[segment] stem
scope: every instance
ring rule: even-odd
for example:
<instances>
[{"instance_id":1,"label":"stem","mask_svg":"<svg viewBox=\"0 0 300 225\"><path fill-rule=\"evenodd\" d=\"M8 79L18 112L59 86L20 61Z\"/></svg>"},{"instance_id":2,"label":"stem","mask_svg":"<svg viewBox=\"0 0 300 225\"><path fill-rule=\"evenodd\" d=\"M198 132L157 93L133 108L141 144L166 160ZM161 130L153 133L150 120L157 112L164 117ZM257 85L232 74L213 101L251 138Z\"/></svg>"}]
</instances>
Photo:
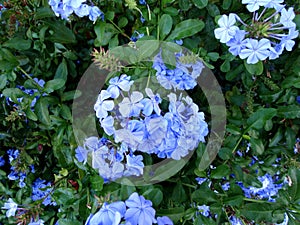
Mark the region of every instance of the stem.
<instances>
[{"instance_id":1,"label":"stem","mask_svg":"<svg viewBox=\"0 0 300 225\"><path fill-rule=\"evenodd\" d=\"M120 33L124 36L130 40L132 39L125 33L124 33L122 29L111 20L108 21L111 22Z\"/></svg>"},{"instance_id":2,"label":"stem","mask_svg":"<svg viewBox=\"0 0 300 225\"><path fill-rule=\"evenodd\" d=\"M34 79L24 70L19 66L16 68L21 71L26 77L32 80Z\"/></svg>"},{"instance_id":3,"label":"stem","mask_svg":"<svg viewBox=\"0 0 300 225\"><path fill-rule=\"evenodd\" d=\"M259 203L266 203L266 201L257 199L246 198L246 197L242 199L245 201Z\"/></svg>"},{"instance_id":4,"label":"stem","mask_svg":"<svg viewBox=\"0 0 300 225\"><path fill-rule=\"evenodd\" d=\"M237 143L233 149L232 152L233 153L236 151L239 145L243 139L243 134L239 139Z\"/></svg>"},{"instance_id":5,"label":"stem","mask_svg":"<svg viewBox=\"0 0 300 225\"><path fill-rule=\"evenodd\" d=\"M265 12L267 8L264 8L263 10L257 19L257 21L260 19Z\"/></svg>"}]
</instances>

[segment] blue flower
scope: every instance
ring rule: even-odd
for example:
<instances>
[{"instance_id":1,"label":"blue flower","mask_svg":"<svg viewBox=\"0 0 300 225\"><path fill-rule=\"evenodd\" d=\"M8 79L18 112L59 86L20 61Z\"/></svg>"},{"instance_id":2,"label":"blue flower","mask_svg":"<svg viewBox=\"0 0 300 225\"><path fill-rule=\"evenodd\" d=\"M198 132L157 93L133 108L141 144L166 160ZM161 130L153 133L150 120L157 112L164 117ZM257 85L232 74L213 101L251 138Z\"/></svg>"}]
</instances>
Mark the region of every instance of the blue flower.
<instances>
[{"instance_id":1,"label":"blue flower","mask_svg":"<svg viewBox=\"0 0 300 225\"><path fill-rule=\"evenodd\" d=\"M245 43L246 43L244 39L245 37L246 32L243 30L237 30L233 38L230 39L226 44L226 45L230 47L229 50L232 54L236 56L240 54L241 50L245 48Z\"/></svg>"},{"instance_id":2,"label":"blue flower","mask_svg":"<svg viewBox=\"0 0 300 225\"><path fill-rule=\"evenodd\" d=\"M208 217L210 216L210 210L209 206L205 205L200 205L202 206L197 206L197 208L203 216Z\"/></svg>"},{"instance_id":3,"label":"blue flower","mask_svg":"<svg viewBox=\"0 0 300 225\"><path fill-rule=\"evenodd\" d=\"M125 214L126 210L126 206L125 206L124 202L118 201L120 202L115 202L110 204L106 203L104 203L100 210L93 216L89 219L87 225L100 225L98 224L105 225L117 225L120 223L121 219Z\"/></svg>"},{"instance_id":4,"label":"blue flower","mask_svg":"<svg viewBox=\"0 0 300 225\"><path fill-rule=\"evenodd\" d=\"M198 183L200 185L206 181L207 181L207 178L205 178L197 177L196 180Z\"/></svg>"},{"instance_id":5,"label":"blue flower","mask_svg":"<svg viewBox=\"0 0 300 225\"><path fill-rule=\"evenodd\" d=\"M144 106L143 105L140 101L143 99L143 95L142 93L137 91L133 91L129 98L128 97L124 97L122 101L119 105L119 110L122 116L125 117L131 117L131 116L135 117L139 116L140 113Z\"/></svg>"},{"instance_id":6,"label":"blue flower","mask_svg":"<svg viewBox=\"0 0 300 225\"><path fill-rule=\"evenodd\" d=\"M118 98L121 90L128 92L129 91L131 86L131 85L135 82L130 80L130 76L125 75L127 74L123 74L119 77L115 77L110 79L109 82L110 85L109 86L107 89L107 91L111 94L111 98Z\"/></svg>"},{"instance_id":7,"label":"blue flower","mask_svg":"<svg viewBox=\"0 0 300 225\"><path fill-rule=\"evenodd\" d=\"M77 9L76 7L74 11L77 16L82 17L89 15L90 11L90 6L87 5L87 4L84 4L80 5Z\"/></svg>"},{"instance_id":8,"label":"blue flower","mask_svg":"<svg viewBox=\"0 0 300 225\"><path fill-rule=\"evenodd\" d=\"M84 148L80 146L78 146L75 150L75 155L76 159L80 162L82 162L86 163L87 161L88 151Z\"/></svg>"},{"instance_id":9,"label":"blue flower","mask_svg":"<svg viewBox=\"0 0 300 225\"><path fill-rule=\"evenodd\" d=\"M108 115L108 111L109 111L113 110L114 106L114 104L113 100L106 100L109 99L111 97L111 93L110 93L106 90L101 90L101 91L96 102L94 106L94 110L96 111L96 116L100 119L106 118Z\"/></svg>"},{"instance_id":10,"label":"blue flower","mask_svg":"<svg viewBox=\"0 0 300 225\"><path fill-rule=\"evenodd\" d=\"M296 100L300 105L300 96L298 96L297 95Z\"/></svg>"},{"instance_id":11,"label":"blue flower","mask_svg":"<svg viewBox=\"0 0 300 225\"><path fill-rule=\"evenodd\" d=\"M241 59L243 59L247 58L247 63L250 64L254 64L258 62L260 60L265 60L270 54L269 48L271 47L270 41L268 39L264 38L260 40L259 41L254 39L246 39L247 41L245 45L245 49L242 49L239 55Z\"/></svg>"},{"instance_id":12,"label":"blue flower","mask_svg":"<svg viewBox=\"0 0 300 225\"><path fill-rule=\"evenodd\" d=\"M143 156L139 155L136 156L132 154L130 154L126 156L126 169L127 169L124 173L125 176L132 176L130 175L138 176L142 174L143 174L143 172L144 164L142 160L143 160Z\"/></svg>"},{"instance_id":13,"label":"blue flower","mask_svg":"<svg viewBox=\"0 0 300 225\"><path fill-rule=\"evenodd\" d=\"M146 200L143 196L139 196L136 192L132 194L131 194L129 198L125 201L126 205L128 208L125 214L125 220L131 224L132 225L151 225L156 222L155 215L155 211L152 207L152 203L150 200Z\"/></svg>"},{"instance_id":14,"label":"blue flower","mask_svg":"<svg viewBox=\"0 0 300 225\"><path fill-rule=\"evenodd\" d=\"M293 21L293 20L295 17L295 15L293 7L290 7L287 11L284 7L281 11L280 23L286 27L284 28L295 28L296 26L296 25Z\"/></svg>"},{"instance_id":15,"label":"blue flower","mask_svg":"<svg viewBox=\"0 0 300 225\"><path fill-rule=\"evenodd\" d=\"M16 204L10 197L7 202L3 204L5 205L1 208L7 210L6 213L6 217L8 217L15 216L16 212L16 211L18 208L18 204Z\"/></svg>"},{"instance_id":16,"label":"blue flower","mask_svg":"<svg viewBox=\"0 0 300 225\"><path fill-rule=\"evenodd\" d=\"M109 135L110 135L114 134L115 130L114 125L114 118L111 116L109 116L105 118L100 121L101 125L101 126L104 130L105 133Z\"/></svg>"},{"instance_id":17,"label":"blue flower","mask_svg":"<svg viewBox=\"0 0 300 225\"><path fill-rule=\"evenodd\" d=\"M228 182L227 182L221 186L224 191L228 191L230 187L230 183Z\"/></svg>"},{"instance_id":18,"label":"blue flower","mask_svg":"<svg viewBox=\"0 0 300 225\"><path fill-rule=\"evenodd\" d=\"M166 216L162 216L164 217L157 217L157 224L160 225L173 225L173 224L172 220L168 217Z\"/></svg>"},{"instance_id":19,"label":"blue flower","mask_svg":"<svg viewBox=\"0 0 300 225\"><path fill-rule=\"evenodd\" d=\"M100 16L102 20L104 19L104 15L102 11L96 6L92 6L91 8L90 6L89 19L94 22L95 22Z\"/></svg>"},{"instance_id":20,"label":"blue flower","mask_svg":"<svg viewBox=\"0 0 300 225\"><path fill-rule=\"evenodd\" d=\"M146 5L148 3L144 0L139 0L139 3L142 5Z\"/></svg>"},{"instance_id":21,"label":"blue flower","mask_svg":"<svg viewBox=\"0 0 300 225\"><path fill-rule=\"evenodd\" d=\"M44 221L40 219L37 221L32 221L27 225L44 225Z\"/></svg>"},{"instance_id":22,"label":"blue flower","mask_svg":"<svg viewBox=\"0 0 300 225\"><path fill-rule=\"evenodd\" d=\"M4 166L5 164L5 160L3 156L0 156L0 167Z\"/></svg>"},{"instance_id":23,"label":"blue flower","mask_svg":"<svg viewBox=\"0 0 300 225\"><path fill-rule=\"evenodd\" d=\"M236 217L235 216L231 216L229 219L230 224L233 225L243 225L242 221Z\"/></svg>"},{"instance_id":24,"label":"blue flower","mask_svg":"<svg viewBox=\"0 0 300 225\"><path fill-rule=\"evenodd\" d=\"M264 6L268 4L271 1L269 0L242 0L242 4L247 4L246 8L250 11L248 12L253 12L259 9L260 6Z\"/></svg>"},{"instance_id":25,"label":"blue flower","mask_svg":"<svg viewBox=\"0 0 300 225\"><path fill-rule=\"evenodd\" d=\"M218 24L220 27L214 30L215 37L220 40L221 43L225 43L229 41L232 37L233 38L236 32L239 28L236 26L234 26L236 22L236 16L234 13L230 13L229 16L225 15L222 15L220 19L218 20Z\"/></svg>"},{"instance_id":26,"label":"blue flower","mask_svg":"<svg viewBox=\"0 0 300 225\"><path fill-rule=\"evenodd\" d=\"M47 183L46 180L43 180L39 178L33 183L32 188L32 193L31 197L33 201L43 200L42 204L46 206L48 205L52 205L55 206L56 204L56 202L51 200L51 193L53 190L53 189L50 182Z\"/></svg>"},{"instance_id":27,"label":"blue flower","mask_svg":"<svg viewBox=\"0 0 300 225\"><path fill-rule=\"evenodd\" d=\"M155 96L150 88L147 88L145 89L146 93L150 99L146 98L145 98L140 102L142 103L144 107L142 111L144 115L149 116L151 115L153 111L158 115L160 115L161 111L159 105L162 101L159 94L155 94Z\"/></svg>"}]
</instances>

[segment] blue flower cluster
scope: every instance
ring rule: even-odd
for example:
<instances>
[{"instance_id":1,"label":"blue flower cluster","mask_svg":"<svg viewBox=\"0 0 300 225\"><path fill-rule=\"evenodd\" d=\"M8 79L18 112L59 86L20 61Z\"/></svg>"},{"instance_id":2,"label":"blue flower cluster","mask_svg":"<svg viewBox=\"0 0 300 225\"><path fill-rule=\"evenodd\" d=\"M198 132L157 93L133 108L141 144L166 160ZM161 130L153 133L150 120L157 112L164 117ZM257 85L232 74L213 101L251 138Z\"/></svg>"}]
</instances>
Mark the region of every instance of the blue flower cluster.
<instances>
[{"instance_id":1,"label":"blue flower cluster","mask_svg":"<svg viewBox=\"0 0 300 225\"><path fill-rule=\"evenodd\" d=\"M15 86L18 88L26 94L33 97L33 98L30 104L32 110L34 110L34 107L36 103L40 96L36 93L38 93L38 90L36 89L26 89L24 86L20 85ZM19 104L23 102L24 101L24 97L19 97L18 99L17 97L17 102L15 102L10 98L6 98L7 105L12 105L17 108L19 108ZM38 85L42 88L44 87L45 83L46 82L42 79L34 78L33 79L37 85ZM4 96L2 95L4 94L0 94L0 97ZM43 96L47 94L45 93L44 93Z\"/></svg>"},{"instance_id":2,"label":"blue flower cluster","mask_svg":"<svg viewBox=\"0 0 300 225\"><path fill-rule=\"evenodd\" d=\"M86 225L92 225L96 224L107 225L115 225L119 224L123 221L126 222L121 224L132 225L151 225L154 223L160 225L173 225L173 222L167 216L159 217L155 218L155 210L152 206L152 202L150 200L146 200L143 196L139 196L137 193L133 193L125 202L121 201L115 202L108 204L109 203L104 203L100 210L96 213L89 216L85 224Z\"/></svg>"},{"instance_id":3,"label":"blue flower cluster","mask_svg":"<svg viewBox=\"0 0 300 225\"><path fill-rule=\"evenodd\" d=\"M39 178L33 183L32 188L32 193L31 197L33 201L43 200L42 204L46 206L48 205L52 205L55 206L56 204L56 202L51 200L51 193L53 190L53 189L50 182L47 183L46 180L43 180Z\"/></svg>"},{"instance_id":4,"label":"blue flower cluster","mask_svg":"<svg viewBox=\"0 0 300 225\"><path fill-rule=\"evenodd\" d=\"M21 159L19 150L15 150L11 149L7 151L7 153L9 157L9 162L11 165L10 171L11 169L11 171L9 175L8 176L9 180L19 180L19 187L22 188L26 185L24 181L26 177L29 172L34 173L35 173L34 166L32 165L29 166L29 168L25 165L24 167L24 164Z\"/></svg>"},{"instance_id":5,"label":"blue flower cluster","mask_svg":"<svg viewBox=\"0 0 300 225\"><path fill-rule=\"evenodd\" d=\"M203 62L198 59L194 57L186 56L182 53L175 53L176 59L176 69L170 69L166 66L160 53L154 58L153 67L156 71L156 77L159 83L166 89L171 90L169 89L188 90L193 89L197 84L196 80L200 75L204 67ZM188 57L190 57L189 62L185 62Z\"/></svg>"},{"instance_id":6,"label":"blue flower cluster","mask_svg":"<svg viewBox=\"0 0 300 225\"><path fill-rule=\"evenodd\" d=\"M283 188L284 184L284 182L282 183L278 183L278 179L277 177L273 178L270 174L266 174L263 176L259 176L258 179L261 183L263 187L258 188L253 186L245 187L242 182L241 182L236 183L241 187L244 192L244 193L247 198L251 198L255 197L259 199L266 199L270 202L275 202L276 200L274 197L276 196L279 190Z\"/></svg>"},{"instance_id":7,"label":"blue flower cluster","mask_svg":"<svg viewBox=\"0 0 300 225\"><path fill-rule=\"evenodd\" d=\"M68 19L70 15L74 12L76 15L80 17L89 16L89 19L94 22L100 17L103 19L104 15L102 11L96 6L91 6L83 3L87 1L85 0L49 0L49 4L56 15L57 16L61 16L62 19Z\"/></svg>"},{"instance_id":8,"label":"blue flower cluster","mask_svg":"<svg viewBox=\"0 0 300 225\"><path fill-rule=\"evenodd\" d=\"M178 160L187 155L198 146L199 142L205 142L204 138L208 133L208 126L204 119L204 113L198 112L199 108L190 97L182 97L181 95L177 98L176 94L172 93L168 95L169 102L168 111L164 113L160 107L162 100L159 94L154 94L150 88L145 89L146 98L142 92L130 90L134 82L126 75L124 74L119 77L115 77L110 80L107 90L102 90L99 95L94 107L96 114L101 126L106 134L112 137L113 141L105 138L100 139L93 137L86 139L83 147L79 146L76 150L76 156L79 162L87 162L89 152L92 157L92 167L99 170L100 175L106 180L114 180L123 176L138 176L143 174L143 156L135 153L141 152L149 154L155 154L161 158L170 158ZM115 105L114 100L120 97L120 103ZM126 161L126 165L122 165L122 161Z\"/></svg>"},{"instance_id":9,"label":"blue flower cluster","mask_svg":"<svg viewBox=\"0 0 300 225\"><path fill-rule=\"evenodd\" d=\"M218 22L219 27L214 30L215 37L220 40L221 43L225 43L229 48L229 52L236 56L238 55L241 59L247 59L247 64L254 64L265 59L269 58L270 60L278 58L284 50L291 51L295 43L294 39L298 37L299 33L296 29L296 24L292 21L295 17L294 9L291 6L287 11L282 4L284 0L271 1L273 0L242 0L242 4L247 4L247 9L254 14L253 15L250 24L245 23L237 14L231 13L228 15L222 15ZM243 29L240 29L236 24L237 21L243 25ZM260 9L261 5L264 9Z\"/></svg>"}]
</instances>

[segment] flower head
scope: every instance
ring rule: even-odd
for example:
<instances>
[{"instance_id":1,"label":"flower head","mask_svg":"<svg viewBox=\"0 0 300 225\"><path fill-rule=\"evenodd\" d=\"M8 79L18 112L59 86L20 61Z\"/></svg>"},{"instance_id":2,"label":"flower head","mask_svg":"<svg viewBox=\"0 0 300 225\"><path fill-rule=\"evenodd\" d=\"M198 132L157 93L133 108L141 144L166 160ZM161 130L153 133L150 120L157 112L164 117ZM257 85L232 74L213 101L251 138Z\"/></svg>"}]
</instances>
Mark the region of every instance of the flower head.
<instances>
[{"instance_id":1,"label":"flower head","mask_svg":"<svg viewBox=\"0 0 300 225\"><path fill-rule=\"evenodd\" d=\"M131 225L151 225L156 222L155 215L155 211L152 207L152 203L150 200L146 200L143 196L139 196L136 192L130 195L130 197L125 202L128 208L125 214L125 220L129 222L130 222Z\"/></svg>"},{"instance_id":2,"label":"flower head","mask_svg":"<svg viewBox=\"0 0 300 225\"><path fill-rule=\"evenodd\" d=\"M225 15L222 15L222 16L218 21L219 28L215 29L214 33L216 38L219 39L221 43L224 43L228 42L231 38L233 38L236 32L239 29L236 25L235 27L236 19L236 15L232 13L230 13L229 16Z\"/></svg>"},{"instance_id":3,"label":"flower head","mask_svg":"<svg viewBox=\"0 0 300 225\"><path fill-rule=\"evenodd\" d=\"M16 211L18 208L18 204L16 204L10 197L6 203L4 203L4 207L3 205L2 209L6 209L7 210L6 213L6 217L15 216Z\"/></svg>"}]
</instances>

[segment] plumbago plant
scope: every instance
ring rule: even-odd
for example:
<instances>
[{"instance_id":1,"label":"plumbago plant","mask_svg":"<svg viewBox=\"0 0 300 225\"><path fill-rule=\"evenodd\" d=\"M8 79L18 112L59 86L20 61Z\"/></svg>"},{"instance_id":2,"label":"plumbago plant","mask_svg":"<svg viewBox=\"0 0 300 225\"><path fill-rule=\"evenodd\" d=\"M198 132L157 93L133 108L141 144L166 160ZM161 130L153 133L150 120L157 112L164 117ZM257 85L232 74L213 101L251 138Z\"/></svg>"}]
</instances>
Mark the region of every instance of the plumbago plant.
<instances>
[{"instance_id":1,"label":"plumbago plant","mask_svg":"<svg viewBox=\"0 0 300 225\"><path fill-rule=\"evenodd\" d=\"M300 2L290 0L244 0L240 1L180 0L143 1L123 0L107 1L91 0L1 0L0 5L1 26L0 31L0 147L0 224L99 225L124 224L128 225L213 224L299 224L300 220L300 59L299 54ZM218 95L215 90L208 88L215 82L223 94ZM226 113L220 104L214 104L216 100L225 101ZM225 130L216 136L215 126ZM215 76L209 77L209 71Z\"/></svg>"}]
</instances>

